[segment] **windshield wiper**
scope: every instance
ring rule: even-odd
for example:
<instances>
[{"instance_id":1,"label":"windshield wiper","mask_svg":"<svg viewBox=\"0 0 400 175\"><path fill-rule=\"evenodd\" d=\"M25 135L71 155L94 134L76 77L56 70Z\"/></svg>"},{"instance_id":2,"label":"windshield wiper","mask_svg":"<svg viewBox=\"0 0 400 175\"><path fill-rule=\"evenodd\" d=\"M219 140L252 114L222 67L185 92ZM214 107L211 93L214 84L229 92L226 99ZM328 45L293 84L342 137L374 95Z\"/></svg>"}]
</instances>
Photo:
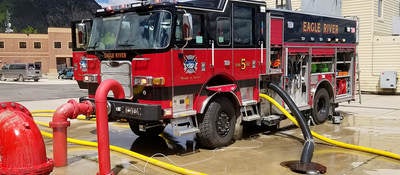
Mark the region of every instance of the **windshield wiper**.
<instances>
[{"instance_id":1,"label":"windshield wiper","mask_svg":"<svg viewBox=\"0 0 400 175\"><path fill-rule=\"evenodd\" d=\"M134 44L126 43L122 44L118 44L118 46L123 46L127 47L136 46Z\"/></svg>"},{"instance_id":2,"label":"windshield wiper","mask_svg":"<svg viewBox=\"0 0 400 175\"><path fill-rule=\"evenodd\" d=\"M93 46L89 46L86 48L91 49L96 49L99 45L99 41L96 41Z\"/></svg>"},{"instance_id":3,"label":"windshield wiper","mask_svg":"<svg viewBox=\"0 0 400 175\"><path fill-rule=\"evenodd\" d=\"M131 43L129 39L122 42L123 43L118 43L118 46L129 47L135 46L135 44Z\"/></svg>"}]
</instances>

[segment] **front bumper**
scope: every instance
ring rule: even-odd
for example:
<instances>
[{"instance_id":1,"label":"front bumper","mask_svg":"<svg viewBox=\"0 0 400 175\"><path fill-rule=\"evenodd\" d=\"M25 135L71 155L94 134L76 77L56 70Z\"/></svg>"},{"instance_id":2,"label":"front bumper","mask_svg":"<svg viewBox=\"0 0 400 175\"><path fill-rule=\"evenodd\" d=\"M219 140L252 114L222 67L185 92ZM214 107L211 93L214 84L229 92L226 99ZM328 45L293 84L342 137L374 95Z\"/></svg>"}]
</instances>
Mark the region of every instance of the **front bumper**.
<instances>
[{"instance_id":1,"label":"front bumper","mask_svg":"<svg viewBox=\"0 0 400 175\"><path fill-rule=\"evenodd\" d=\"M162 120L163 115L163 111L160 105L152 105L136 103L131 101L125 100L121 100L110 98L109 98L107 102L108 114L109 118L114 119L132 119L142 121L157 121ZM82 97L78 100L81 102L86 100L90 101L94 104L95 103L95 99L86 97Z\"/></svg>"}]
</instances>

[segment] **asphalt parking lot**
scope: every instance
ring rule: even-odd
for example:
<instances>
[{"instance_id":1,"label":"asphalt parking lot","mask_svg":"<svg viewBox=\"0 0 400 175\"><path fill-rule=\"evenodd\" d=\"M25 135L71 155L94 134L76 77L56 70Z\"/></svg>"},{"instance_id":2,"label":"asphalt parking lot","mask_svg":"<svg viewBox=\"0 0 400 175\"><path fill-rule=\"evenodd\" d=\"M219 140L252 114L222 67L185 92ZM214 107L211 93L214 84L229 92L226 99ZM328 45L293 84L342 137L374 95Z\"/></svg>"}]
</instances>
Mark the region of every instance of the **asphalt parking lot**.
<instances>
[{"instance_id":1,"label":"asphalt parking lot","mask_svg":"<svg viewBox=\"0 0 400 175\"><path fill-rule=\"evenodd\" d=\"M230 174L255 174L270 174L274 175L297 174L280 165L283 161L299 160L303 144L303 138L300 130L291 126L290 121L284 121L279 131L275 133L262 132L262 130L248 131L248 137L237 141L230 146L214 150L200 149L193 151L186 146L187 140L194 139L191 137L175 138L171 136L168 126L162 135L152 138L142 138L135 135L131 132L127 123L121 122L110 122L110 143L181 167L205 173L221 175ZM310 127L315 131L329 138L349 143L385 150L400 154L400 130L400 96L362 95L362 105L355 102L341 104L338 110L344 114L344 118L340 124L334 124L327 122L321 125ZM339 148L316 139L315 151L312 161L319 163L327 167L327 174L366 175L389 175L400 174L400 161L394 159L347 149ZM0 101L17 101L31 110L54 109L72 98L77 98L84 93L70 80L44 80L36 83L34 82L0 82ZM96 174L98 170L97 149L68 143L68 166L55 168L52 174ZM139 160L119 153L111 152L111 166L117 174L176 174L174 173ZM92 141L96 141L96 125L94 121L80 120L73 120L68 130L69 137ZM33 88L41 88L47 86L51 90L35 91L35 95L47 96L39 93L54 90L49 95L60 94L55 98L47 97L23 99L24 94L21 90L28 91ZM52 158L52 139L45 138L47 156ZM14 98L15 94L4 92L6 87L20 90L18 97ZM35 120L46 122L50 121L50 117L35 117ZM47 127L39 127L43 130L51 132ZM63 94L69 89L71 93ZM19 89L26 86L31 88Z\"/></svg>"}]
</instances>

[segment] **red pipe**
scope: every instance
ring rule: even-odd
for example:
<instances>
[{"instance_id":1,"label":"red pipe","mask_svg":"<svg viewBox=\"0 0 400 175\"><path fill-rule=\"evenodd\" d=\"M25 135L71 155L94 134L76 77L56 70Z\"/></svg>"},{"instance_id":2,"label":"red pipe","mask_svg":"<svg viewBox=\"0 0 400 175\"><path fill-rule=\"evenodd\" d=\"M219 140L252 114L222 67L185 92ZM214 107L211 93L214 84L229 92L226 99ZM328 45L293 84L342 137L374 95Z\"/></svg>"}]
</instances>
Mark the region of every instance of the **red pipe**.
<instances>
[{"instance_id":1,"label":"red pipe","mask_svg":"<svg viewBox=\"0 0 400 175\"><path fill-rule=\"evenodd\" d=\"M91 102L87 101L81 102L83 103L78 103L74 100L69 100L68 102L58 107L53 115L52 121L49 123L51 128L53 128L53 154L54 164L56 167L67 166L67 129L70 125L70 122L66 119L75 119L79 115L83 114L87 115L87 116L91 114L93 110L93 106Z\"/></svg>"},{"instance_id":2,"label":"red pipe","mask_svg":"<svg viewBox=\"0 0 400 175\"><path fill-rule=\"evenodd\" d=\"M24 107L18 103L8 102L0 102L0 174L39 174L43 175L51 173L54 165L53 160L46 158L46 150L44 142L39 129L33 120L31 113Z\"/></svg>"},{"instance_id":3,"label":"red pipe","mask_svg":"<svg viewBox=\"0 0 400 175\"><path fill-rule=\"evenodd\" d=\"M107 96L110 90L112 91L115 99L121 99L125 97L124 91L120 83L111 79L109 79L102 82L99 86L96 91L95 97L96 115L97 137L98 144L99 170L99 175L105 175L114 174L111 170L110 163L110 159L109 136L108 120L107 107Z\"/></svg>"}]
</instances>

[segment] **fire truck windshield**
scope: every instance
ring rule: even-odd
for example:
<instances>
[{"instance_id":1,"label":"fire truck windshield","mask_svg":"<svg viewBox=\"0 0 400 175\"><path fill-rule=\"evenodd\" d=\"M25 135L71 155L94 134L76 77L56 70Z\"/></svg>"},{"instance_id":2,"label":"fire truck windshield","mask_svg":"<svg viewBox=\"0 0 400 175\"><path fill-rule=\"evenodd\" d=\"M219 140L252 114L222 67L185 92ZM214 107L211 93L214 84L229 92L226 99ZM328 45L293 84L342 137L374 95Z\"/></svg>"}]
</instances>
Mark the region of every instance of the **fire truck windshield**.
<instances>
[{"instance_id":1,"label":"fire truck windshield","mask_svg":"<svg viewBox=\"0 0 400 175\"><path fill-rule=\"evenodd\" d=\"M95 18L93 22L93 27L88 47L88 50L96 51L97 50L115 50L158 49L162 49L168 47L171 37L172 14L170 12L163 10L156 10L158 11L145 12L141 13L131 12L110 17L103 17Z\"/></svg>"}]
</instances>

